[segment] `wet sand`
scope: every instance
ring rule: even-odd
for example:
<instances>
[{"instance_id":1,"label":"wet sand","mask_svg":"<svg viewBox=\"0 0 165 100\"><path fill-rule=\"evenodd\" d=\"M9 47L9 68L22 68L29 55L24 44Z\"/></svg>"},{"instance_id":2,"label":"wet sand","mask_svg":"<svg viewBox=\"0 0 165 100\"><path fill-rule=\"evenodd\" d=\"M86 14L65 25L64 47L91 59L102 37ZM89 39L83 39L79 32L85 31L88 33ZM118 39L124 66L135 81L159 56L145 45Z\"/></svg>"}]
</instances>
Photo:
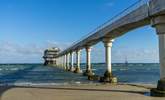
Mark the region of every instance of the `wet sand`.
<instances>
[{"instance_id":1,"label":"wet sand","mask_svg":"<svg viewBox=\"0 0 165 100\"><path fill-rule=\"evenodd\" d=\"M125 85L113 85L107 84L105 85L90 85L72 86L60 86L42 87L0 87L0 92L1 98L0 100L165 100L165 98L159 97L155 97L147 96L150 90L150 86L143 86Z\"/></svg>"}]
</instances>

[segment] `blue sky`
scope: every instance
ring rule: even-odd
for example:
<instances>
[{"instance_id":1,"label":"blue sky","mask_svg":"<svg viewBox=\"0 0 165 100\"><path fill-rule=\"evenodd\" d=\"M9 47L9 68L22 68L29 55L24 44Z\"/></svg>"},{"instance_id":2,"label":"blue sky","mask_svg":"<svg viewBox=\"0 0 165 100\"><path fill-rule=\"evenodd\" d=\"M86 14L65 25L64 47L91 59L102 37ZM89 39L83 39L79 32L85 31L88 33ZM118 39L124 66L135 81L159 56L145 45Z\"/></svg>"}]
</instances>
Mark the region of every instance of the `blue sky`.
<instances>
[{"instance_id":1,"label":"blue sky","mask_svg":"<svg viewBox=\"0 0 165 100\"><path fill-rule=\"evenodd\" d=\"M83 36L115 15L120 12L125 8L132 4L138 0L124 0L122 3L121 0L0 0L0 56L0 63L34 63L43 61L42 57L44 49L53 46L57 46L63 49L82 37ZM112 62L124 62L126 56L129 62L158 62L158 43L157 36L154 29L149 26L147 26L134 30L115 40L112 51ZM104 62L104 48L101 42L94 46L92 54L92 62ZM85 52L83 49L82 54L82 62L86 61L85 60ZM93 56L97 54L97 58Z\"/></svg>"}]
</instances>

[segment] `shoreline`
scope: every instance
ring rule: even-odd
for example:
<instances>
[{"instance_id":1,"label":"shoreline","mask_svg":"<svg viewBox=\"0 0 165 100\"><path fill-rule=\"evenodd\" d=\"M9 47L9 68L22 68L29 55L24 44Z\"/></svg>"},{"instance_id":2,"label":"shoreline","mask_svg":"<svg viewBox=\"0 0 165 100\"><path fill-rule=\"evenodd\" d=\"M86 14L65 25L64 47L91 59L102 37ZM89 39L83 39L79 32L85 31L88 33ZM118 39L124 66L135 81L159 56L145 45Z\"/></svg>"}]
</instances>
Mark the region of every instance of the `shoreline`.
<instances>
[{"instance_id":1,"label":"shoreline","mask_svg":"<svg viewBox=\"0 0 165 100\"><path fill-rule=\"evenodd\" d=\"M107 85L113 85L109 83L94 82L90 82L92 83L72 83L74 84L66 83L63 84L59 83L38 83L40 84L36 83L25 83L11 84L1 84L0 87L55 87L58 86L56 87L60 86L58 87L65 86L90 86L88 85L92 86ZM156 84L152 84L142 83L120 83L120 82L114 85L127 85L141 87L149 89L152 88L156 87Z\"/></svg>"}]
</instances>

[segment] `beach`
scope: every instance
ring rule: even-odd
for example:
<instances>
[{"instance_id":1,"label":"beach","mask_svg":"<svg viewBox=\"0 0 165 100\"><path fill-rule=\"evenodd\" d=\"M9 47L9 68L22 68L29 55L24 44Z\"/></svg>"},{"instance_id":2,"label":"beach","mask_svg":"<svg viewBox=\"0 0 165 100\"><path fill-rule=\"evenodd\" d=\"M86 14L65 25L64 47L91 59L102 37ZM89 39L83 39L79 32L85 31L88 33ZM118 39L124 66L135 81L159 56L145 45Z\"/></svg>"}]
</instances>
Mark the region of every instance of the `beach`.
<instances>
[{"instance_id":1,"label":"beach","mask_svg":"<svg viewBox=\"0 0 165 100\"><path fill-rule=\"evenodd\" d=\"M1 100L164 100L165 98L156 97L152 97L148 94L152 86L143 85L143 86L132 85L124 84L112 85L114 84L101 84L97 85L75 85L57 86L50 86L42 87L44 86L30 87L2 87L0 88Z\"/></svg>"}]
</instances>

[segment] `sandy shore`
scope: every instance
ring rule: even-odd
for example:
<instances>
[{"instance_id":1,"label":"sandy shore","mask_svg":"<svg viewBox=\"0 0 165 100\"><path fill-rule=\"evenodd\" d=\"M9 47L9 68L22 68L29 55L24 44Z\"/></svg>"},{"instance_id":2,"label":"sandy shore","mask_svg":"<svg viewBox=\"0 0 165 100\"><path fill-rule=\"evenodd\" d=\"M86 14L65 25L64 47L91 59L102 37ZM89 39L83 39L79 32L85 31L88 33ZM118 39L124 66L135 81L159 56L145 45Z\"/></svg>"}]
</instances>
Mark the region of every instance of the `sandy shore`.
<instances>
[{"instance_id":1,"label":"sandy shore","mask_svg":"<svg viewBox=\"0 0 165 100\"><path fill-rule=\"evenodd\" d=\"M111 85L107 84L109 85L90 85L72 86L62 86L44 87L0 87L0 90L1 100L165 100L165 98L151 97L144 94L150 93L149 92L149 87L143 86L124 85Z\"/></svg>"}]
</instances>

